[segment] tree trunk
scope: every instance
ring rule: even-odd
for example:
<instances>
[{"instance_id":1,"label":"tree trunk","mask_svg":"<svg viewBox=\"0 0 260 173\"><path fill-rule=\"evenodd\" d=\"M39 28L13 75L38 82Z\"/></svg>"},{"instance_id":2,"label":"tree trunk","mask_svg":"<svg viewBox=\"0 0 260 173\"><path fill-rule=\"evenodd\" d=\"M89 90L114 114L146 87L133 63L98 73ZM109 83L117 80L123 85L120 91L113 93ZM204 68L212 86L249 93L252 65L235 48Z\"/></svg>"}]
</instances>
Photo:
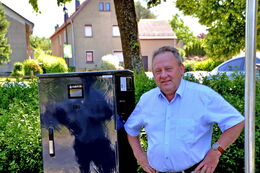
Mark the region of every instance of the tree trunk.
<instances>
[{"instance_id":1,"label":"tree trunk","mask_svg":"<svg viewBox=\"0 0 260 173\"><path fill-rule=\"evenodd\" d=\"M143 67L141 59L140 48L140 44L138 38L138 30L135 11L134 0L114 0L116 14L119 28L120 32L122 46L124 59L124 64L126 69L129 69L134 71L138 73L143 71Z\"/></svg>"}]
</instances>

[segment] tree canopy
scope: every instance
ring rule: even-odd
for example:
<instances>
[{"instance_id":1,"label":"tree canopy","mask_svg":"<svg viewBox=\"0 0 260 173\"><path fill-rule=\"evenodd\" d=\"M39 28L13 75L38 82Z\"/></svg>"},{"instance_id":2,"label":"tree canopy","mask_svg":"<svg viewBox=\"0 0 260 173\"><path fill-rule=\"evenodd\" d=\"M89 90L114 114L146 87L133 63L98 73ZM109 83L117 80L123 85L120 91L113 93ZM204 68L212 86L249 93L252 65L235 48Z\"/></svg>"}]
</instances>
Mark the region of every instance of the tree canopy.
<instances>
[{"instance_id":1,"label":"tree canopy","mask_svg":"<svg viewBox=\"0 0 260 173\"><path fill-rule=\"evenodd\" d=\"M31 5L35 11L40 13L41 12L38 5L38 0L28 0ZM57 0L57 5L59 6L67 2L71 2L71 0Z\"/></svg>"},{"instance_id":2,"label":"tree canopy","mask_svg":"<svg viewBox=\"0 0 260 173\"><path fill-rule=\"evenodd\" d=\"M175 14L170 21L170 24L173 30L176 35L178 40L182 40L184 45L185 46L189 46L193 44L196 40L197 39L191 31L188 26L185 25L183 21L178 14Z\"/></svg>"},{"instance_id":3,"label":"tree canopy","mask_svg":"<svg viewBox=\"0 0 260 173\"><path fill-rule=\"evenodd\" d=\"M142 19L152 19L156 18L156 15L155 15L148 9L142 6L140 2L138 1L136 2L135 3L135 8L136 16L137 20Z\"/></svg>"},{"instance_id":4,"label":"tree canopy","mask_svg":"<svg viewBox=\"0 0 260 173\"><path fill-rule=\"evenodd\" d=\"M37 57L41 54L51 54L51 44L50 39L37 37L38 36L30 36L30 44L33 49L35 53L35 57Z\"/></svg>"},{"instance_id":5,"label":"tree canopy","mask_svg":"<svg viewBox=\"0 0 260 173\"><path fill-rule=\"evenodd\" d=\"M176 7L183 11L184 14L199 18L199 22L203 25L208 26L208 31L206 39L206 50L209 57L217 58L221 58L225 59L237 54L244 49L245 45L245 16L246 4L244 0L232 0L206 1L186 0L188 1L180 0L176 0Z\"/></svg>"},{"instance_id":6,"label":"tree canopy","mask_svg":"<svg viewBox=\"0 0 260 173\"><path fill-rule=\"evenodd\" d=\"M246 0L211 0L207 1L203 0L176 0L176 7L180 10L186 15L190 15L199 19L199 23L208 27L208 32L206 38L206 49L208 57L226 59L230 57L239 53L240 51L245 49L245 33L246 11ZM147 2L151 7L160 4L162 0L148 0ZM258 15L257 37L260 40L260 15ZM257 44L257 49L260 50L260 41L258 41ZM260 13L260 9L258 7L258 14ZM258 1L258 6L260 6L260 1Z\"/></svg>"},{"instance_id":7,"label":"tree canopy","mask_svg":"<svg viewBox=\"0 0 260 173\"><path fill-rule=\"evenodd\" d=\"M11 51L10 44L8 44L7 37L6 37L9 25L9 23L6 19L5 17L5 13L2 7L1 2L0 4L0 65L4 63L4 62L8 62L9 60L9 56L11 53Z\"/></svg>"}]
</instances>

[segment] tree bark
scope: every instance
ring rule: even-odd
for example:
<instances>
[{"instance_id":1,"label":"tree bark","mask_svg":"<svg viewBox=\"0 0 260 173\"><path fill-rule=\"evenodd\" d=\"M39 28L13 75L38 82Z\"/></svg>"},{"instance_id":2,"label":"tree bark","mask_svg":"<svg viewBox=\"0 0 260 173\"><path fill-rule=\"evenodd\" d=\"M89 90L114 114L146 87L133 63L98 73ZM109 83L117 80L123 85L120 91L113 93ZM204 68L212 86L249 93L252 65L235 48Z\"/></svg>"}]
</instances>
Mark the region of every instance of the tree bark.
<instances>
[{"instance_id":1,"label":"tree bark","mask_svg":"<svg viewBox=\"0 0 260 173\"><path fill-rule=\"evenodd\" d=\"M143 71L143 67L141 59L140 48L140 44L138 38L138 29L135 10L134 1L135 0L114 0L116 14L119 28L120 32L122 48L123 49L124 63L126 69L129 69L139 73Z\"/></svg>"}]
</instances>

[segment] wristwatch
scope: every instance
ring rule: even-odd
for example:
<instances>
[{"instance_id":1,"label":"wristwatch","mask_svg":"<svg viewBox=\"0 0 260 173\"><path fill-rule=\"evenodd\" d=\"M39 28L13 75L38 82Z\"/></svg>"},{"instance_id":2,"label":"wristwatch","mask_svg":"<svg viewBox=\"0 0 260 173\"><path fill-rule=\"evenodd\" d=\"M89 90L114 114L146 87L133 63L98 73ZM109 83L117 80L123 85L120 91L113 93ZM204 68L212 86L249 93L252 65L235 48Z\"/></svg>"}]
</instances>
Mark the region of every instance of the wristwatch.
<instances>
[{"instance_id":1,"label":"wristwatch","mask_svg":"<svg viewBox=\"0 0 260 173\"><path fill-rule=\"evenodd\" d=\"M217 142L213 144L212 147L213 150L217 150L222 154L223 154L225 150L217 143Z\"/></svg>"}]
</instances>

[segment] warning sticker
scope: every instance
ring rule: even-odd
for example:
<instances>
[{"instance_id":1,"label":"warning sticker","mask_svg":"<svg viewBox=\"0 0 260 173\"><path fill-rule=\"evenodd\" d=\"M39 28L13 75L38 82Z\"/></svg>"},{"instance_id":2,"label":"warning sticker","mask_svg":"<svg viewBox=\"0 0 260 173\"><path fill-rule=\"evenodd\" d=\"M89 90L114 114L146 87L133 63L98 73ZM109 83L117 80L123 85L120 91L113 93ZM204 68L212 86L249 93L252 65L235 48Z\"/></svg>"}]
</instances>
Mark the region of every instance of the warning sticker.
<instances>
[{"instance_id":1,"label":"warning sticker","mask_svg":"<svg viewBox=\"0 0 260 173\"><path fill-rule=\"evenodd\" d=\"M127 91L127 86L126 77L120 77L120 85L121 91Z\"/></svg>"}]
</instances>

